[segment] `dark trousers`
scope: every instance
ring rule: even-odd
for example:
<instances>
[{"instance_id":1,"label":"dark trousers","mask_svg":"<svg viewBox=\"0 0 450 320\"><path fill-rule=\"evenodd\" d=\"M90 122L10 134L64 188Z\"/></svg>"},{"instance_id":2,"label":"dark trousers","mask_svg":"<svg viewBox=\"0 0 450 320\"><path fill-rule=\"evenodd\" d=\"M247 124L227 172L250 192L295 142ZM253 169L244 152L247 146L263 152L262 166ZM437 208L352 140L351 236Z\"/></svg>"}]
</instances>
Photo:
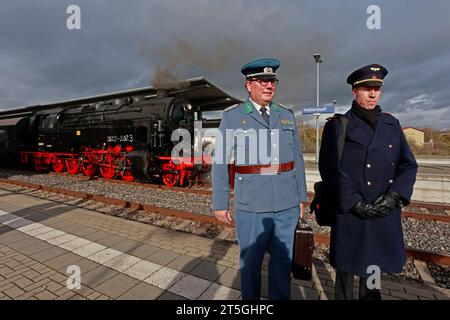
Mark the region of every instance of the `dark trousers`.
<instances>
[{"instance_id":1,"label":"dark trousers","mask_svg":"<svg viewBox=\"0 0 450 320\"><path fill-rule=\"evenodd\" d=\"M335 300L353 300L353 289L354 275L350 273L342 271L337 269L336 273L335 296ZM359 300L381 300L381 295L380 290L376 289L369 289L367 286L367 277L360 277L359 286Z\"/></svg>"}]
</instances>

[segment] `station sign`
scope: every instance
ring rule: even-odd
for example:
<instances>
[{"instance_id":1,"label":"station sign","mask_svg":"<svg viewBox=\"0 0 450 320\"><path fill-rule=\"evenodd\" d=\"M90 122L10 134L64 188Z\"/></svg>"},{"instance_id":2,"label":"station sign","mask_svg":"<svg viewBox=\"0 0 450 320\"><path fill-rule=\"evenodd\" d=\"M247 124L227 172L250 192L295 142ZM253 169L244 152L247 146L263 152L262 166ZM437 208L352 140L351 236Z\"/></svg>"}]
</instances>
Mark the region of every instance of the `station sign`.
<instances>
[{"instance_id":1,"label":"station sign","mask_svg":"<svg viewBox=\"0 0 450 320\"><path fill-rule=\"evenodd\" d=\"M326 106L312 107L303 107L302 109L302 113L303 115L314 114L331 113L335 113L334 106L332 105L324 105Z\"/></svg>"}]
</instances>

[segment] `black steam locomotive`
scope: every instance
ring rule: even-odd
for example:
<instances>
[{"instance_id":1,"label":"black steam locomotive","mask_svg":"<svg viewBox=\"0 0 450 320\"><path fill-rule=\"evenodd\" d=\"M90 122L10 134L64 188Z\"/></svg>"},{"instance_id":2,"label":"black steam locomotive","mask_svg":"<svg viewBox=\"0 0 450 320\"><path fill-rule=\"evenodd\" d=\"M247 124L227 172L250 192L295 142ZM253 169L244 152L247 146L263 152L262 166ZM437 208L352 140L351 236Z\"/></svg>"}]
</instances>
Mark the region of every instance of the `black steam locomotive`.
<instances>
[{"instance_id":1,"label":"black steam locomotive","mask_svg":"<svg viewBox=\"0 0 450 320\"><path fill-rule=\"evenodd\" d=\"M202 127L211 127L219 122L202 119L202 112L220 110L240 102L204 78L200 77L157 88L150 87L67 101L0 112L0 157L4 160L12 160L31 165L37 170L53 170L60 173L66 171L71 174L83 173L88 176L93 176L99 173L103 178L112 179L119 176L123 179L130 181L137 178L143 180L162 180L167 186L182 185L188 180L206 169L208 160L194 161L194 149L194 142L191 138L191 151L189 155L178 154L175 158L171 156L172 147L178 142L171 139L174 130L183 129L194 138L194 121L202 121Z\"/></svg>"}]
</instances>

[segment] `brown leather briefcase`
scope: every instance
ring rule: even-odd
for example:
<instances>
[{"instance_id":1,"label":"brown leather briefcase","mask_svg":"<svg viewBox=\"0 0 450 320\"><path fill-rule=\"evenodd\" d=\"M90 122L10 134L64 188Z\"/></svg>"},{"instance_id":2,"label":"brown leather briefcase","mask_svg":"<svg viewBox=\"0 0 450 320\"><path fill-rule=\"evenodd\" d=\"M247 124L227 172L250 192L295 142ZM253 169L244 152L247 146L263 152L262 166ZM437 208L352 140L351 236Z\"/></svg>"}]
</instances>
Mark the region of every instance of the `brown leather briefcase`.
<instances>
[{"instance_id":1,"label":"brown leather briefcase","mask_svg":"<svg viewBox=\"0 0 450 320\"><path fill-rule=\"evenodd\" d=\"M299 218L295 232L293 249L292 270L293 278L301 280L312 280L312 257L314 246L313 230L306 222L303 218Z\"/></svg>"}]
</instances>

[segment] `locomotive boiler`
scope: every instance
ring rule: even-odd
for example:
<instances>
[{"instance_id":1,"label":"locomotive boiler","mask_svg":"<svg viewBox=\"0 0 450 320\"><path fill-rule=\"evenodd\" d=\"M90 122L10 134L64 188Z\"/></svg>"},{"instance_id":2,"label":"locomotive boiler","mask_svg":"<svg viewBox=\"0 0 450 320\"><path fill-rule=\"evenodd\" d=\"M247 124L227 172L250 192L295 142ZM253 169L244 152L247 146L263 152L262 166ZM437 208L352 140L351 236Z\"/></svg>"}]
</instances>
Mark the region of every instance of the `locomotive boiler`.
<instances>
[{"instance_id":1,"label":"locomotive boiler","mask_svg":"<svg viewBox=\"0 0 450 320\"><path fill-rule=\"evenodd\" d=\"M129 182L135 179L155 181L163 181L167 186L182 185L208 168L209 159L194 159L194 121L202 121L203 127L209 127L218 121L209 121L202 118L202 112L220 110L240 102L204 78L200 77L157 88L149 87L85 98L0 112L0 154L3 159L9 159L33 166L37 170L53 170L59 173L67 171L70 175L81 173L91 177L98 174L107 179L119 177ZM173 157L171 153L174 146L179 141L172 141L172 132L181 128L190 134L190 152Z\"/></svg>"}]
</instances>

